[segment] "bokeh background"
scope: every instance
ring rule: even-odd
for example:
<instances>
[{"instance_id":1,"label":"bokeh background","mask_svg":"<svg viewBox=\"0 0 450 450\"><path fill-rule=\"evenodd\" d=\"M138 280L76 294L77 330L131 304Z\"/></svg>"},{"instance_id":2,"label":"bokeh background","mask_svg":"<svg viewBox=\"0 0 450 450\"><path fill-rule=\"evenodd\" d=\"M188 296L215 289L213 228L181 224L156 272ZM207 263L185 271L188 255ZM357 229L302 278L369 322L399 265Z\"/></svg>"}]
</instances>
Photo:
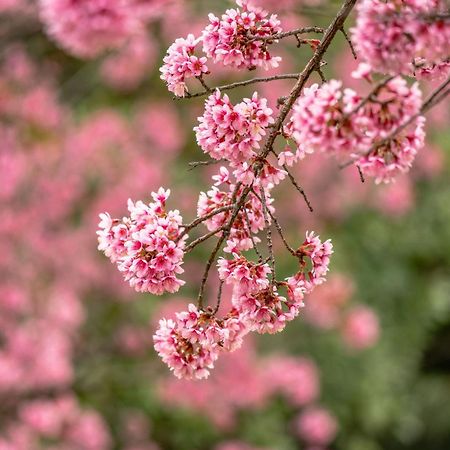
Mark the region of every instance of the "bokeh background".
<instances>
[{"instance_id":1,"label":"bokeh background","mask_svg":"<svg viewBox=\"0 0 450 450\"><path fill-rule=\"evenodd\" d=\"M185 263L187 285L175 296L135 295L116 270L96 249L96 228L100 211L124 216L127 198L149 200L150 192L161 186L172 188L170 206L179 209L187 222L195 217L198 193L208 188L215 167L189 169L188 162L204 159L191 130L203 108L203 99L173 100L158 74L165 51L175 38L198 32L207 24L207 12L219 14L232 4L224 0L170 0L148 19L146 34L130 40L123 48L89 60L77 59L61 49L46 34L34 3L26 0L0 0L0 450L109 450L255 450L333 449L346 450L448 450L450 446L450 114L448 101L434 108L427 117L427 146L421 151L411 173L390 185L362 184L354 167L340 171L336 162L314 154L298 164L294 171L316 210L311 215L299 194L286 183L275 191L278 213L291 242L298 242L311 228L333 241L335 249L328 282L307 299L304 314L278 335L249 338L243 349L223 357L207 381L190 382L175 380L153 351L152 336L159 318L182 309L194 297L210 243L195 251ZM285 30L309 24L327 26L340 2L279 0L259 0L259 4L280 15ZM339 35L326 57L325 75L342 79L347 86L359 87L349 74L357 66L343 37ZM299 71L311 53L309 47L296 48L294 40L281 43L277 49L284 61L276 73ZM288 91L291 80L256 86L276 110L276 99ZM217 84L255 76L214 67L212 78ZM278 243L280 273L288 275L294 271ZM253 93L253 88L230 92L233 101ZM214 296L214 280L209 289Z\"/></svg>"}]
</instances>

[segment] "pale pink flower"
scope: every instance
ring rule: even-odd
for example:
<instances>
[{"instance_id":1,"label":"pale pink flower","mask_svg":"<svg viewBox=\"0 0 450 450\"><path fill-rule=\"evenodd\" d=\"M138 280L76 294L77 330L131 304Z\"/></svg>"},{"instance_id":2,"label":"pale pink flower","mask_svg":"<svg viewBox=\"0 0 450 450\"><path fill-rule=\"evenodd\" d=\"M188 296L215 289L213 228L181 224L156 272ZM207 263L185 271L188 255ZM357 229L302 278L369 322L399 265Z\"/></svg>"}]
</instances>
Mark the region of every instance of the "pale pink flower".
<instances>
[{"instance_id":1,"label":"pale pink flower","mask_svg":"<svg viewBox=\"0 0 450 450\"><path fill-rule=\"evenodd\" d=\"M194 128L199 146L214 159L226 159L234 164L242 163L256 155L255 150L259 149L260 142L266 133L266 127L274 122L272 109L267 106L267 99L259 98L256 91L251 98L244 98L242 102L234 106L226 94L222 96L219 89L206 100L204 115L198 118L199 125Z\"/></svg>"},{"instance_id":2,"label":"pale pink flower","mask_svg":"<svg viewBox=\"0 0 450 450\"><path fill-rule=\"evenodd\" d=\"M141 31L141 24L134 10L130 6L128 0L40 0L40 13L48 34L60 45L65 49L76 56L87 58L95 57L103 51L120 47L132 36Z\"/></svg>"},{"instance_id":3,"label":"pale pink flower","mask_svg":"<svg viewBox=\"0 0 450 450\"><path fill-rule=\"evenodd\" d=\"M219 343L222 339L222 332L215 318L197 309L194 305L190 303L188 311L176 314L176 319L160 319L159 327L154 336L154 345L157 352L177 378L196 379L207 378L219 355L220 349Z\"/></svg>"},{"instance_id":4,"label":"pale pink flower","mask_svg":"<svg viewBox=\"0 0 450 450\"><path fill-rule=\"evenodd\" d=\"M366 306L358 306L349 311L343 325L342 333L344 341L350 348L360 350L374 346L379 338L380 330L378 316L373 310Z\"/></svg>"},{"instance_id":5,"label":"pale pink flower","mask_svg":"<svg viewBox=\"0 0 450 450\"><path fill-rule=\"evenodd\" d=\"M272 56L269 51L267 42L250 39L254 36L265 37L274 35L282 31L277 15L270 15L262 9L252 6L248 0L236 0L236 4L243 9L230 9L225 12L220 19L212 14L208 14L210 23L203 32L203 49L207 56L212 58L214 62L220 62L226 66L230 65L239 69L252 69L260 65L266 69L278 67L281 58Z\"/></svg>"},{"instance_id":6,"label":"pale pink flower","mask_svg":"<svg viewBox=\"0 0 450 450\"><path fill-rule=\"evenodd\" d=\"M165 204L170 192L160 188L158 192L151 193L154 201L147 205L140 201L134 203L129 199L128 206L130 216L119 220L112 220L108 214L100 214L101 220L98 231L99 249L105 253L124 275L126 281L139 292L150 292L157 295L167 292L174 293L185 283L177 277L184 271L181 267L183 260L185 243L187 235L183 235L182 218L178 210L166 211Z\"/></svg>"},{"instance_id":7,"label":"pale pink flower","mask_svg":"<svg viewBox=\"0 0 450 450\"><path fill-rule=\"evenodd\" d=\"M187 79L195 77L201 77L209 71L206 63L208 58L204 57L198 57L194 55L195 48L201 40L195 38L193 34L189 34L186 39L182 38L178 38L169 48L166 55L163 60L164 64L160 69L161 77L167 84L169 91L180 97L184 97L188 90L186 83Z\"/></svg>"},{"instance_id":8,"label":"pale pink flower","mask_svg":"<svg viewBox=\"0 0 450 450\"><path fill-rule=\"evenodd\" d=\"M363 0L356 5L357 13L356 25L352 30L352 39L360 56L366 60L375 71L409 75L414 72L418 57L421 61L421 65L432 67L437 63L438 67L443 61L448 61L450 44L450 20L446 18L432 18L436 14L448 12L446 1L440 0L407 0L403 1L391 0ZM434 71L430 71L427 75L432 76ZM440 76L437 70L435 75Z\"/></svg>"},{"instance_id":9,"label":"pale pink flower","mask_svg":"<svg viewBox=\"0 0 450 450\"><path fill-rule=\"evenodd\" d=\"M294 425L299 436L303 438L307 443L324 446L330 444L334 439L336 435L338 427L336 420L328 410L318 407L311 407L302 412L295 420Z\"/></svg>"}]
</instances>

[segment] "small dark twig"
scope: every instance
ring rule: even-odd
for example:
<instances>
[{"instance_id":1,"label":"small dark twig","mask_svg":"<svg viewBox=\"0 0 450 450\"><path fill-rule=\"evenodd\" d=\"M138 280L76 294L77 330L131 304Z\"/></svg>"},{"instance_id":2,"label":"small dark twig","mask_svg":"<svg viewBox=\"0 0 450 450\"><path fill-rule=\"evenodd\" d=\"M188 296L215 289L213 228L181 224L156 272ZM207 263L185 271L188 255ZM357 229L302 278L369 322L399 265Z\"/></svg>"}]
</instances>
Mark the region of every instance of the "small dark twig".
<instances>
[{"instance_id":1,"label":"small dark twig","mask_svg":"<svg viewBox=\"0 0 450 450\"><path fill-rule=\"evenodd\" d=\"M293 36L298 37L298 35L312 33L316 33L320 34L324 33L324 29L319 27L311 26L313 27L305 27L293 30L286 32L277 33L270 36L250 36L249 42L256 41L273 41L282 39L288 37Z\"/></svg>"},{"instance_id":2,"label":"small dark twig","mask_svg":"<svg viewBox=\"0 0 450 450\"><path fill-rule=\"evenodd\" d=\"M222 159L218 160L199 161L190 162L188 163L189 169L187 170L192 170L200 166L207 166L211 165L218 164L225 161Z\"/></svg>"},{"instance_id":3,"label":"small dark twig","mask_svg":"<svg viewBox=\"0 0 450 450\"><path fill-rule=\"evenodd\" d=\"M184 97L174 97L174 99L190 99L207 95L217 89L222 92L231 90L236 88L245 86L257 83L268 82L277 80L292 79L298 79L299 74L281 74L268 77L259 77L251 79L224 85L219 86L212 88L205 89L205 90L200 92L187 95Z\"/></svg>"},{"instance_id":4,"label":"small dark twig","mask_svg":"<svg viewBox=\"0 0 450 450\"><path fill-rule=\"evenodd\" d=\"M218 311L220 307L222 295L224 280L220 280L220 282L218 292L216 305L212 313L212 315L215 315Z\"/></svg>"},{"instance_id":5,"label":"small dark twig","mask_svg":"<svg viewBox=\"0 0 450 450\"><path fill-rule=\"evenodd\" d=\"M267 243L268 251L269 249L270 264L272 271L272 283L275 281L276 277L275 259L274 255L272 238L271 227L269 219L268 211L269 209L267 204L263 186L261 183L260 187L261 191L261 196L263 212L266 230Z\"/></svg>"},{"instance_id":6,"label":"small dark twig","mask_svg":"<svg viewBox=\"0 0 450 450\"><path fill-rule=\"evenodd\" d=\"M340 30L344 36L351 50L353 56L356 61L358 58L356 51L350 38L345 30L345 29L343 26Z\"/></svg>"},{"instance_id":7,"label":"small dark twig","mask_svg":"<svg viewBox=\"0 0 450 450\"><path fill-rule=\"evenodd\" d=\"M201 223L218 214L232 209L233 207L232 205L228 205L226 206L220 207L214 210L207 214L196 219L190 223L182 226L185 228L178 239L178 240L184 235L192 229Z\"/></svg>"},{"instance_id":8,"label":"small dark twig","mask_svg":"<svg viewBox=\"0 0 450 450\"><path fill-rule=\"evenodd\" d=\"M365 181L364 174L363 174L361 169L359 165L357 165L357 169L360 177L361 182L364 183L365 183Z\"/></svg>"},{"instance_id":9,"label":"small dark twig","mask_svg":"<svg viewBox=\"0 0 450 450\"><path fill-rule=\"evenodd\" d=\"M258 257L260 263L263 259L262 255L260 252L258 248L251 229L250 221L246 207L244 205L243 210L250 238L252 242L253 247Z\"/></svg>"},{"instance_id":10,"label":"small dark twig","mask_svg":"<svg viewBox=\"0 0 450 450\"><path fill-rule=\"evenodd\" d=\"M278 233L284 244L286 248L293 256L297 257L295 250L289 245L286 238L285 237L282 229L281 226L276 218L269 209L267 211L273 222ZM252 192L258 199L262 204L264 202L263 201L259 195L253 190L252 191Z\"/></svg>"}]
</instances>

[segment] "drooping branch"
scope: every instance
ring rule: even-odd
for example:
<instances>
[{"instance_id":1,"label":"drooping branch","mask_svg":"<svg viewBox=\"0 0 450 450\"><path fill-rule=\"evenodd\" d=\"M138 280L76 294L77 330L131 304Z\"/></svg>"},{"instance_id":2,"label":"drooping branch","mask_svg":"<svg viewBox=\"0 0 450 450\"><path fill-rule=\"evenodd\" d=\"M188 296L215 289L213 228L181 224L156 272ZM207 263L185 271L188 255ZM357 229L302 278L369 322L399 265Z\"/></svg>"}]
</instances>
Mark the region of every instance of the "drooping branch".
<instances>
[{"instance_id":1,"label":"drooping branch","mask_svg":"<svg viewBox=\"0 0 450 450\"><path fill-rule=\"evenodd\" d=\"M325 32L323 38L316 48L313 55L301 73L296 77L297 81L283 104L264 145L257 160L253 166L253 171L256 178L264 167L261 161L267 157L273 147L276 138L280 133L284 121L288 115L297 99L300 95L307 81L311 75L320 65L323 57L335 36L341 29L357 0L346 0L334 19ZM198 304L199 308L203 309L203 296L210 269L222 245L228 237L232 226L242 207L245 203L246 199L253 186L247 186L240 195L239 199L236 203L230 218L222 232L207 262L202 280L198 297ZM234 196L237 196L237 189L235 189Z\"/></svg>"}]
</instances>

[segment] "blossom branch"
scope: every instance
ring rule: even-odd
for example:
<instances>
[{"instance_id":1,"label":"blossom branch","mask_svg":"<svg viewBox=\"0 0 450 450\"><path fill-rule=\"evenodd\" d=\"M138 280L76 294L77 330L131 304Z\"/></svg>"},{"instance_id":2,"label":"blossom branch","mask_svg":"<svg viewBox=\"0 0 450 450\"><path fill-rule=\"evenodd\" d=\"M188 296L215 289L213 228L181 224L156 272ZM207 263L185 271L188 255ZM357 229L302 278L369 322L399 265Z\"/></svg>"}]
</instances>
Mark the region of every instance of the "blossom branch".
<instances>
[{"instance_id":1,"label":"blossom branch","mask_svg":"<svg viewBox=\"0 0 450 450\"><path fill-rule=\"evenodd\" d=\"M340 165L339 168L343 169L355 163L360 157L368 155L378 148L388 143L406 128L410 125L422 115L429 111L434 106L440 102L450 94L450 89L445 90L450 84L450 77L440 85L429 97L422 105L419 111L402 124L395 129L385 137L372 145L368 150Z\"/></svg>"}]
</instances>

